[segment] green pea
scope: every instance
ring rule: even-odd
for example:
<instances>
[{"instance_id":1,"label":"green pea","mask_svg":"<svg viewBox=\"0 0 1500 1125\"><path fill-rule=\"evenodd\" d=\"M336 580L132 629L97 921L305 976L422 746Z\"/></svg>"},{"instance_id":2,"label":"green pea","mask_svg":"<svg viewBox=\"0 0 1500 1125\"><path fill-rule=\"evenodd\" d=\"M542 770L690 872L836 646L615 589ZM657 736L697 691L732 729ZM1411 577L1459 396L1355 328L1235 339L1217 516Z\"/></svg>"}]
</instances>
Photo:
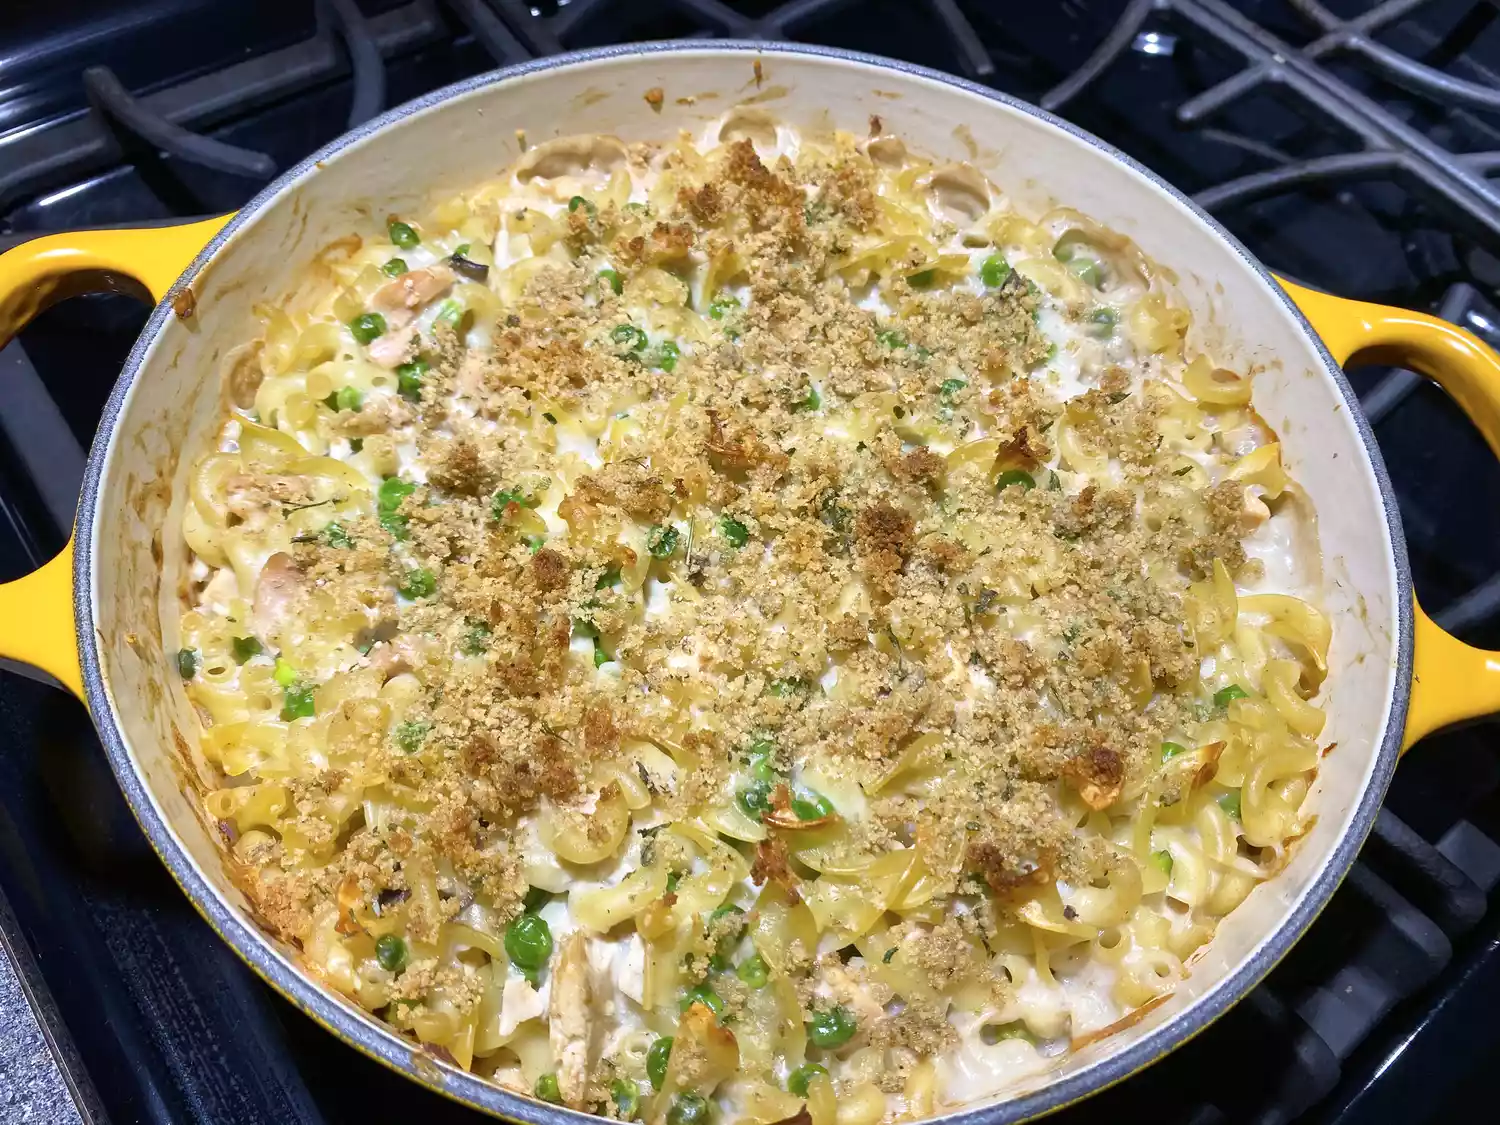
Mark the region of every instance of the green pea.
<instances>
[{"instance_id":1,"label":"green pea","mask_svg":"<svg viewBox=\"0 0 1500 1125\"><path fill-rule=\"evenodd\" d=\"M432 726L430 722L418 720L406 720L396 726L394 733L394 739L399 749L408 755L418 752Z\"/></svg>"},{"instance_id":2,"label":"green pea","mask_svg":"<svg viewBox=\"0 0 1500 1125\"><path fill-rule=\"evenodd\" d=\"M939 388L939 397L941 402L950 408L955 405L956 396L968 385L966 381L958 378L951 378L944 381Z\"/></svg>"},{"instance_id":3,"label":"green pea","mask_svg":"<svg viewBox=\"0 0 1500 1125\"><path fill-rule=\"evenodd\" d=\"M1090 333L1096 337L1106 338L1112 335L1118 322L1118 313L1114 309L1107 306L1102 306L1093 310L1087 317L1088 322L1091 326Z\"/></svg>"},{"instance_id":4,"label":"green pea","mask_svg":"<svg viewBox=\"0 0 1500 1125\"><path fill-rule=\"evenodd\" d=\"M381 273L388 277L394 278L408 272L408 265L404 260L398 257L393 257L381 266Z\"/></svg>"},{"instance_id":5,"label":"green pea","mask_svg":"<svg viewBox=\"0 0 1500 1125\"><path fill-rule=\"evenodd\" d=\"M1010 469L1001 473L997 479L997 491L1001 491L1013 485L1020 485L1024 492L1035 488L1035 480L1029 472L1019 469Z\"/></svg>"},{"instance_id":6,"label":"green pea","mask_svg":"<svg viewBox=\"0 0 1500 1125\"><path fill-rule=\"evenodd\" d=\"M907 347L907 338L900 332L893 329L888 329L877 332L876 337L878 342L891 349Z\"/></svg>"},{"instance_id":7,"label":"green pea","mask_svg":"<svg viewBox=\"0 0 1500 1125\"><path fill-rule=\"evenodd\" d=\"M628 352L633 353L641 352L648 345L648 338L645 332L634 325L626 323L615 326L611 331L610 338L615 343L624 346Z\"/></svg>"},{"instance_id":8,"label":"green pea","mask_svg":"<svg viewBox=\"0 0 1500 1125\"><path fill-rule=\"evenodd\" d=\"M769 977L769 967L762 957L757 953L748 958L736 968L736 975L741 982L753 989L760 989L768 983Z\"/></svg>"},{"instance_id":9,"label":"green pea","mask_svg":"<svg viewBox=\"0 0 1500 1125\"><path fill-rule=\"evenodd\" d=\"M1161 760L1165 762L1177 756L1189 752L1186 747L1174 742L1162 742L1160 749Z\"/></svg>"},{"instance_id":10,"label":"green pea","mask_svg":"<svg viewBox=\"0 0 1500 1125\"><path fill-rule=\"evenodd\" d=\"M1066 262L1067 268L1088 285L1093 288L1099 288L1103 282L1103 272L1098 262L1093 258L1081 255L1077 255Z\"/></svg>"},{"instance_id":11,"label":"green pea","mask_svg":"<svg viewBox=\"0 0 1500 1125\"><path fill-rule=\"evenodd\" d=\"M377 502L379 511L384 514L397 512L403 501L415 491L416 484L393 477L388 477L383 480L377 492Z\"/></svg>"},{"instance_id":12,"label":"green pea","mask_svg":"<svg viewBox=\"0 0 1500 1125\"><path fill-rule=\"evenodd\" d=\"M425 360L418 359L398 365L396 369L398 380L398 390L401 396L413 402L419 401L422 380L429 370L429 365Z\"/></svg>"},{"instance_id":13,"label":"green pea","mask_svg":"<svg viewBox=\"0 0 1500 1125\"><path fill-rule=\"evenodd\" d=\"M662 1088L669 1062L674 1040L670 1035L657 1038L647 1050L646 1065L647 1074L653 1086L658 1090Z\"/></svg>"},{"instance_id":14,"label":"green pea","mask_svg":"<svg viewBox=\"0 0 1500 1125\"><path fill-rule=\"evenodd\" d=\"M746 525L729 515L723 515L719 526L724 537L734 548L742 548L747 543L749 535Z\"/></svg>"},{"instance_id":15,"label":"green pea","mask_svg":"<svg viewBox=\"0 0 1500 1125\"><path fill-rule=\"evenodd\" d=\"M406 965L408 957L407 943L400 936L393 934L386 934L377 939L375 947L377 962L385 969L392 972L398 972Z\"/></svg>"},{"instance_id":16,"label":"green pea","mask_svg":"<svg viewBox=\"0 0 1500 1125\"><path fill-rule=\"evenodd\" d=\"M709 317L720 321L728 310L740 307L741 301L731 293L722 293L710 303L708 310Z\"/></svg>"},{"instance_id":17,"label":"green pea","mask_svg":"<svg viewBox=\"0 0 1500 1125\"><path fill-rule=\"evenodd\" d=\"M548 924L538 914L523 914L508 923L504 938L504 948L511 961L525 974L533 980L550 958L553 948L553 941Z\"/></svg>"},{"instance_id":18,"label":"green pea","mask_svg":"<svg viewBox=\"0 0 1500 1125\"><path fill-rule=\"evenodd\" d=\"M490 625L485 621L473 619L469 619L466 624L466 631L460 643L460 650L464 655L475 656L480 655L488 649L492 632Z\"/></svg>"},{"instance_id":19,"label":"green pea","mask_svg":"<svg viewBox=\"0 0 1500 1125\"><path fill-rule=\"evenodd\" d=\"M714 989L706 983L702 983L687 990L679 1004L679 1010L684 1013L695 1003L700 1003L706 1006L717 1016L722 1016L725 1010L724 1001Z\"/></svg>"},{"instance_id":20,"label":"green pea","mask_svg":"<svg viewBox=\"0 0 1500 1125\"><path fill-rule=\"evenodd\" d=\"M814 820L831 815L835 811L828 798L814 791L799 787L793 794L791 801L792 810L799 820Z\"/></svg>"},{"instance_id":21,"label":"green pea","mask_svg":"<svg viewBox=\"0 0 1500 1125\"><path fill-rule=\"evenodd\" d=\"M398 587L398 591L405 597L411 600L429 597L436 591L436 580L431 570L424 568L416 568L407 571L402 581Z\"/></svg>"},{"instance_id":22,"label":"green pea","mask_svg":"<svg viewBox=\"0 0 1500 1125\"><path fill-rule=\"evenodd\" d=\"M323 400L328 406L336 412L344 411L357 412L361 409L364 399L363 393L356 387L346 385L333 392Z\"/></svg>"},{"instance_id":23,"label":"green pea","mask_svg":"<svg viewBox=\"0 0 1500 1125\"><path fill-rule=\"evenodd\" d=\"M185 680L191 680L196 674L199 663L197 650L186 648L178 650L176 661L180 677Z\"/></svg>"},{"instance_id":24,"label":"green pea","mask_svg":"<svg viewBox=\"0 0 1500 1125\"><path fill-rule=\"evenodd\" d=\"M675 551L679 542L680 534L676 528L669 525L653 525L648 534L647 544L649 553L657 559L665 559L671 556Z\"/></svg>"},{"instance_id":25,"label":"green pea","mask_svg":"<svg viewBox=\"0 0 1500 1125\"><path fill-rule=\"evenodd\" d=\"M711 1106L707 1099L695 1093L681 1093L675 1098L666 1118L666 1125L707 1125L712 1116Z\"/></svg>"},{"instance_id":26,"label":"green pea","mask_svg":"<svg viewBox=\"0 0 1500 1125\"><path fill-rule=\"evenodd\" d=\"M419 245L421 240L415 229L407 223L397 220L391 220L388 224L388 235L391 242L402 249L411 249Z\"/></svg>"},{"instance_id":27,"label":"green pea","mask_svg":"<svg viewBox=\"0 0 1500 1125\"><path fill-rule=\"evenodd\" d=\"M586 210L589 215L595 215L597 211L596 205L584 197L579 195L572 196L568 203L568 210L572 212L582 208Z\"/></svg>"},{"instance_id":28,"label":"green pea","mask_svg":"<svg viewBox=\"0 0 1500 1125\"><path fill-rule=\"evenodd\" d=\"M981 1040L989 1046L1005 1040L1022 1040L1035 1045L1037 1041L1035 1037L1029 1030L1023 1021L1016 1020L1006 1024L992 1024L984 1025L981 1029Z\"/></svg>"},{"instance_id":29,"label":"green pea","mask_svg":"<svg viewBox=\"0 0 1500 1125\"><path fill-rule=\"evenodd\" d=\"M281 719L285 722L291 722L299 718L315 717L316 713L313 685L297 684L285 688Z\"/></svg>"},{"instance_id":30,"label":"green pea","mask_svg":"<svg viewBox=\"0 0 1500 1125\"><path fill-rule=\"evenodd\" d=\"M1248 693L1238 685L1232 684L1221 689L1214 694L1213 701L1216 706L1224 709L1233 700L1248 698Z\"/></svg>"},{"instance_id":31,"label":"green pea","mask_svg":"<svg viewBox=\"0 0 1500 1125\"><path fill-rule=\"evenodd\" d=\"M1003 284L1011 272L1011 267L1004 257L998 254L987 257L980 265L980 279L987 288L996 288Z\"/></svg>"},{"instance_id":32,"label":"green pea","mask_svg":"<svg viewBox=\"0 0 1500 1125\"><path fill-rule=\"evenodd\" d=\"M238 637L232 638L231 645L234 661L239 665L243 665L249 660L263 651L263 647L260 641L253 637Z\"/></svg>"},{"instance_id":33,"label":"green pea","mask_svg":"<svg viewBox=\"0 0 1500 1125\"><path fill-rule=\"evenodd\" d=\"M648 366L662 370L670 373L674 371L681 354L679 346L674 341L664 341L654 349L647 359Z\"/></svg>"},{"instance_id":34,"label":"green pea","mask_svg":"<svg viewBox=\"0 0 1500 1125\"><path fill-rule=\"evenodd\" d=\"M275 660L273 677L280 686L289 687L295 684L299 678L299 674L293 665L279 655Z\"/></svg>"},{"instance_id":35,"label":"green pea","mask_svg":"<svg viewBox=\"0 0 1500 1125\"><path fill-rule=\"evenodd\" d=\"M1221 808L1231 819L1240 820L1242 816L1241 799L1241 790L1236 789L1225 793L1218 798L1217 802Z\"/></svg>"},{"instance_id":36,"label":"green pea","mask_svg":"<svg viewBox=\"0 0 1500 1125\"><path fill-rule=\"evenodd\" d=\"M825 1067L812 1063L807 1063L800 1066L789 1075L787 1083L788 1092L798 1097L807 1097L810 1082L817 1077L827 1077L829 1073Z\"/></svg>"},{"instance_id":37,"label":"green pea","mask_svg":"<svg viewBox=\"0 0 1500 1125\"><path fill-rule=\"evenodd\" d=\"M1153 866L1165 875L1170 876L1173 869L1173 860L1170 852L1166 850L1160 850L1151 853L1150 860Z\"/></svg>"},{"instance_id":38,"label":"green pea","mask_svg":"<svg viewBox=\"0 0 1500 1125\"><path fill-rule=\"evenodd\" d=\"M768 782L774 781L776 776L774 770L773 759L775 747L768 739L758 739L750 745L749 769L752 776L758 780Z\"/></svg>"},{"instance_id":39,"label":"green pea","mask_svg":"<svg viewBox=\"0 0 1500 1125\"><path fill-rule=\"evenodd\" d=\"M615 295L621 295L623 291L623 283L620 274L615 270L611 268L607 268L600 271L598 276L606 280Z\"/></svg>"},{"instance_id":40,"label":"green pea","mask_svg":"<svg viewBox=\"0 0 1500 1125\"><path fill-rule=\"evenodd\" d=\"M611 658L604 648L600 640L596 638L594 642L593 663L596 669L600 667L611 660Z\"/></svg>"},{"instance_id":41,"label":"green pea","mask_svg":"<svg viewBox=\"0 0 1500 1125\"><path fill-rule=\"evenodd\" d=\"M794 412L810 412L818 410L821 406L821 397L816 387L809 387L804 396L790 405L790 409Z\"/></svg>"},{"instance_id":42,"label":"green pea","mask_svg":"<svg viewBox=\"0 0 1500 1125\"><path fill-rule=\"evenodd\" d=\"M387 327L385 319L380 313L364 313L349 322L349 327L356 340L362 344L368 344L385 333Z\"/></svg>"},{"instance_id":43,"label":"green pea","mask_svg":"<svg viewBox=\"0 0 1500 1125\"><path fill-rule=\"evenodd\" d=\"M539 1100L555 1104L561 1104L562 1100L558 1080L555 1073L547 1073L539 1076L534 1087L534 1095Z\"/></svg>"},{"instance_id":44,"label":"green pea","mask_svg":"<svg viewBox=\"0 0 1500 1125\"><path fill-rule=\"evenodd\" d=\"M737 792L735 800L742 812L752 820L760 820L771 808L770 799L773 785L768 781L756 781Z\"/></svg>"},{"instance_id":45,"label":"green pea","mask_svg":"<svg viewBox=\"0 0 1500 1125\"><path fill-rule=\"evenodd\" d=\"M625 1120L634 1120L639 1112L640 1095L638 1086L633 1080L618 1078L613 1081L610 1088L611 1096L620 1119Z\"/></svg>"},{"instance_id":46,"label":"green pea","mask_svg":"<svg viewBox=\"0 0 1500 1125\"><path fill-rule=\"evenodd\" d=\"M936 269L926 269L908 276L908 283L914 288L925 289L931 286L936 278Z\"/></svg>"},{"instance_id":47,"label":"green pea","mask_svg":"<svg viewBox=\"0 0 1500 1125\"><path fill-rule=\"evenodd\" d=\"M808 1039L816 1046L823 1049L834 1049L848 1042L855 1034L857 1027L855 1018L851 1012L842 1006L835 1006L816 1012L807 1024Z\"/></svg>"}]
</instances>

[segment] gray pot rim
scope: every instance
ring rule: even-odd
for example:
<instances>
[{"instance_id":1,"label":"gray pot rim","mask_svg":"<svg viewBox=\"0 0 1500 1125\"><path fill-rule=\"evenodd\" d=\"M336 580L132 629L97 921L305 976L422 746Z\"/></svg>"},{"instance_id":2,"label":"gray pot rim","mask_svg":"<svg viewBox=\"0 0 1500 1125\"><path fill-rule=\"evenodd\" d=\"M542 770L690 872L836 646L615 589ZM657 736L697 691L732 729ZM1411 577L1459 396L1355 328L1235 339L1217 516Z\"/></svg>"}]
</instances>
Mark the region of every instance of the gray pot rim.
<instances>
[{"instance_id":1,"label":"gray pot rim","mask_svg":"<svg viewBox=\"0 0 1500 1125\"><path fill-rule=\"evenodd\" d=\"M178 884L217 933L282 996L348 1044L436 1092L484 1112L537 1125L580 1125L596 1117L522 1097L435 1058L370 1016L363 1015L280 958L246 916L223 903L160 817L130 757L105 689L93 617L94 526L103 473L128 394L181 289L189 286L228 238L318 164L397 121L455 97L538 72L626 56L680 53L820 57L889 70L962 89L1063 130L1148 180L1189 209L1235 251L1301 325L1354 420L1378 486L1392 547L1398 599L1397 663L1392 703L1371 775L1349 827L1296 908L1245 963L1187 1011L1108 1059L1014 1099L954 1112L940 1119L953 1125L1011 1125L1061 1109L1121 1081L1197 1035L1243 997L1274 967L1316 918L1346 874L1373 825L1398 758L1410 692L1414 624L1410 568L1396 500L1384 462L1348 380L1308 321L1263 265L1237 239L1193 201L1136 160L1051 113L968 80L898 60L825 46L736 40L708 40L630 44L570 52L477 75L391 109L333 141L278 177L235 214L190 264L150 316L113 389L91 447L79 506L74 568L74 608L86 701L111 765L135 817Z\"/></svg>"}]
</instances>

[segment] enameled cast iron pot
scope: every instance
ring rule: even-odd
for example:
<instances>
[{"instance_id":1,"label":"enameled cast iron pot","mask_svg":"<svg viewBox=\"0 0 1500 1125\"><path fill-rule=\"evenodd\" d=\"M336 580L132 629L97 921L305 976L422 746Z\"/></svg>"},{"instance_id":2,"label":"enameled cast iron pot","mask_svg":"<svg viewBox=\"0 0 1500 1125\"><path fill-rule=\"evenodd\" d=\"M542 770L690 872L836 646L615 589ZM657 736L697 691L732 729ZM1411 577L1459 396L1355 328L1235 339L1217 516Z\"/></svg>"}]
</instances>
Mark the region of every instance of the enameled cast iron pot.
<instances>
[{"instance_id":1,"label":"enameled cast iron pot","mask_svg":"<svg viewBox=\"0 0 1500 1125\"><path fill-rule=\"evenodd\" d=\"M866 132L871 113L928 157L973 162L1027 210L1062 201L1136 240L1148 255L1176 271L1193 316L1193 340L1230 365L1256 370L1255 405L1280 436L1291 472L1309 494L1320 521L1325 607L1334 622L1325 756L1312 797L1317 820L1285 870L1232 914L1174 996L1123 1031L1082 1048L1000 1104L958 1111L953 1118L998 1125L1046 1113L1107 1086L1173 1049L1240 999L1281 958L1326 903L1361 847L1403 748L1437 727L1500 710L1500 658L1447 637L1416 606L1395 502L1382 461L1340 366L1356 353L1420 370L1440 382L1500 452L1500 360L1468 333L1421 314L1342 300L1279 283L1217 223L1137 163L1056 118L958 78L887 60L824 49L744 43L673 43L565 55L475 78L400 107L337 141L278 179L235 216L175 227L39 237L0 256L0 345L51 300L89 287L144 288L158 303L110 398L91 451L72 543L38 572L0 588L0 655L41 668L86 702L129 804L174 877L221 937L285 997L350 1044L437 1091L489 1112L536 1123L583 1117L512 1094L434 1058L299 970L298 951L263 932L226 876L196 782L196 723L173 663L187 560L180 529L191 460L207 444L225 405L224 356L260 331L251 305L285 293L319 248L392 212L411 214L498 173L517 157L522 143L589 131L663 140L749 101L794 124Z\"/></svg>"}]
</instances>

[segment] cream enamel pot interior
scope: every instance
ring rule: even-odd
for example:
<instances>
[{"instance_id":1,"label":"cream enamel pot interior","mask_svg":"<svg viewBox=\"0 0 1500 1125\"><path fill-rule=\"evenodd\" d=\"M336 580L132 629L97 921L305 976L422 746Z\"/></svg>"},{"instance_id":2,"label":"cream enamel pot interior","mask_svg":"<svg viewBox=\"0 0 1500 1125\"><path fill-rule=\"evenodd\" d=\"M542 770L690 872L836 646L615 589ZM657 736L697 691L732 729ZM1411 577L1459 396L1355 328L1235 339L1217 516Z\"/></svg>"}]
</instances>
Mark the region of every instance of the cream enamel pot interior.
<instances>
[{"instance_id":1,"label":"cream enamel pot interior","mask_svg":"<svg viewBox=\"0 0 1500 1125\"><path fill-rule=\"evenodd\" d=\"M234 217L174 228L46 236L0 256L0 344L49 301L82 288L140 283L159 302L111 397L91 452L73 545L37 573L0 588L0 655L37 665L86 700L120 783L143 828L179 883L220 935L291 1001L349 1043L436 1090L488 1112L537 1123L584 1117L517 1096L436 1059L298 970L298 951L267 936L227 877L194 780L196 727L172 659L187 561L180 530L191 453L206 446L224 404L225 355L260 331L251 306L288 290L319 248L390 213L421 214L429 203L497 174L518 156L521 142L595 131L631 139L666 138L748 101L805 128L867 132L872 113L926 156L973 162L1027 211L1061 200L1136 240L1148 255L1176 271L1193 316L1192 343L1241 370L1255 369L1255 406L1279 433L1289 465L1318 511L1325 580L1324 606L1334 621L1325 758L1312 797L1317 818L1286 869L1228 917L1179 990L1123 1031L1083 1047L1000 1103L955 1111L954 1119L1012 1123L1052 1110L1112 1084L1185 1041L1245 994L1281 957L1328 900L1367 834L1403 746L1438 726L1500 710L1500 659L1449 639L1415 609L1395 503L1381 461L1339 365L1357 351L1371 351L1438 378L1500 451L1500 362L1473 337L1429 317L1283 288L1211 219L1139 165L1063 122L964 81L886 60L825 50L746 43L676 43L586 52L482 76L391 111L285 174Z\"/></svg>"}]
</instances>

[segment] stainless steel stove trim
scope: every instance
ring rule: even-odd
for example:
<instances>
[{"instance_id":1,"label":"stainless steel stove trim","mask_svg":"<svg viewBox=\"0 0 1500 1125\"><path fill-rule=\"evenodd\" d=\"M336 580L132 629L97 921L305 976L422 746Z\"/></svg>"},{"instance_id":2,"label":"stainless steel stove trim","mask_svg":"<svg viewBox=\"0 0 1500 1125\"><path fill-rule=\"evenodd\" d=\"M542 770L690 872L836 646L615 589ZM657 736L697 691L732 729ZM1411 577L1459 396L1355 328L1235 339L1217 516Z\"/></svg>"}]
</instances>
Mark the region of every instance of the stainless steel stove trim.
<instances>
[{"instance_id":1,"label":"stainless steel stove trim","mask_svg":"<svg viewBox=\"0 0 1500 1125\"><path fill-rule=\"evenodd\" d=\"M1147 179L1190 209L1231 247L1303 327L1356 423L1380 492L1394 556L1399 596L1396 685L1372 775L1349 829L1286 922L1247 963L1185 1013L1113 1057L1026 1096L949 1115L943 1120L966 1125L1011 1125L1055 1110L1113 1085L1194 1037L1246 994L1275 966L1318 915L1350 868L1374 822L1397 761L1410 693L1413 629L1411 576L1397 504L1385 466L1350 384L1307 321L1266 270L1230 233L1187 197L1128 156L1048 112L965 79L883 57L819 46L736 41L688 41L614 46L528 62L451 85L386 112L315 153L256 195L199 255L152 314L107 403L90 455L79 512L75 569L75 609L87 701L112 766L136 818L175 879L210 924L250 966L298 1008L361 1051L446 1096L497 1115L549 1125L591 1122L591 1116L523 1098L451 1066L440 1065L394 1032L357 1013L276 956L266 938L239 913L223 903L181 850L169 828L158 818L111 715L93 624L94 524L102 474L129 389L139 374L150 346L171 313L172 298L197 275L225 241L260 209L322 161L393 122L453 97L539 71L626 55L683 52L723 52L824 57L895 71L961 89L1036 118L1083 141Z\"/></svg>"}]
</instances>

